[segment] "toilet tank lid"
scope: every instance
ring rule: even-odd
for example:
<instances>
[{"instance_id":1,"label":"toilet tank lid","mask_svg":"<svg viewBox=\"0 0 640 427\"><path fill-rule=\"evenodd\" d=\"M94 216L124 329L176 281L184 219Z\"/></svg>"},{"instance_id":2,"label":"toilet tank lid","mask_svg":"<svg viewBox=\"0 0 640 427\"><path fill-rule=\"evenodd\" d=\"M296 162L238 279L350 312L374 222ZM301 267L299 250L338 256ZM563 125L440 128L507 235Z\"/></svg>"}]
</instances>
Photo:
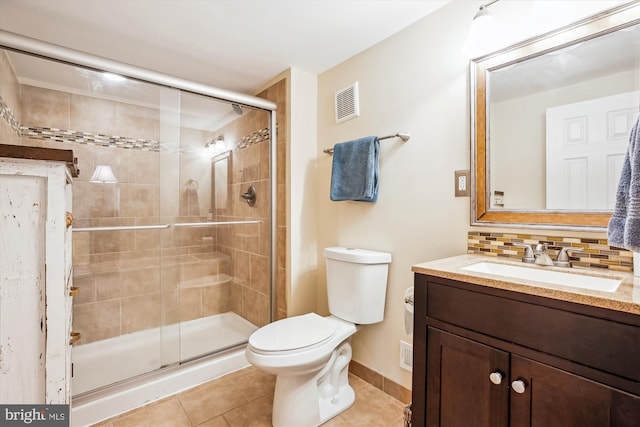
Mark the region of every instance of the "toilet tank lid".
<instances>
[{"instance_id":1,"label":"toilet tank lid","mask_svg":"<svg viewBox=\"0 0 640 427\"><path fill-rule=\"evenodd\" d=\"M374 251L349 247L330 247L325 249L325 258L355 263L368 264L390 263L392 259L391 254L383 252Z\"/></svg>"}]
</instances>

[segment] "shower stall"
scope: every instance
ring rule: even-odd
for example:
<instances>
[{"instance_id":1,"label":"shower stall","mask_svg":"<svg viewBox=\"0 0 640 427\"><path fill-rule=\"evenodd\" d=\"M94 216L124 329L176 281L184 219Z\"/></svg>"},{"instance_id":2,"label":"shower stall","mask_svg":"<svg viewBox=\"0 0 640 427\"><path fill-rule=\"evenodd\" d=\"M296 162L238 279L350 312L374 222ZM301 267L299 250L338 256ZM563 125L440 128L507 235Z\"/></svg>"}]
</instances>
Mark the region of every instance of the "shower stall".
<instances>
[{"instance_id":1,"label":"shower stall","mask_svg":"<svg viewBox=\"0 0 640 427\"><path fill-rule=\"evenodd\" d=\"M81 174L73 183L73 285L77 293L73 298L73 330L82 338L73 345L72 397L80 402L97 394L107 396L111 387L126 388L127 383L234 352L239 353L253 330L272 321L274 313L275 195L275 102L217 89L5 33L0 40L0 109L5 144L72 149Z\"/></svg>"}]
</instances>

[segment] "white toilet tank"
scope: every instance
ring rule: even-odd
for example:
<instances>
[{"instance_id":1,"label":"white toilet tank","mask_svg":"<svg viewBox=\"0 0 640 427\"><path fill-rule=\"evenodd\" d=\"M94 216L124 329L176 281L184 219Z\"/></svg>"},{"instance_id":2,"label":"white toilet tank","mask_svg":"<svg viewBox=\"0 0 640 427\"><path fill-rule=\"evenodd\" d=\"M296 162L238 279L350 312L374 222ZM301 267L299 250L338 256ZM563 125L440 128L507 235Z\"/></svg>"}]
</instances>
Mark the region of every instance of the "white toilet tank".
<instances>
[{"instance_id":1,"label":"white toilet tank","mask_svg":"<svg viewBox=\"0 0 640 427\"><path fill-rule=\"evenodd\" d=\"M383 321L388 275L388 267L391 260L391 254L361 249L340 247L331 247L325 249L328 300L330 313L339 318L357 324L369 324Z\"/></svg>"}]
</instances>

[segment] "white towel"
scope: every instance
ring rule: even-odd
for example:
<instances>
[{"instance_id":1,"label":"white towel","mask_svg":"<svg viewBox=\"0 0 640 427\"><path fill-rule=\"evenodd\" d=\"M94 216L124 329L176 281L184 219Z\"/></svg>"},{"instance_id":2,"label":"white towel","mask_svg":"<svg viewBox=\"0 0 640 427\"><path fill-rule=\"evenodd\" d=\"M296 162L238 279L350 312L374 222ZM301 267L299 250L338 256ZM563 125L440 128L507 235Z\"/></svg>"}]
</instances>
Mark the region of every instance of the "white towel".
<instances>
[{"instance_id":1,"label":"white towel","mask_svg":"<svg viewBox=\"0 0 640 427\"><path fill-rule=\"evenodd\" d=\"M179 206L180 210L180 216L200 216L200 211L198 193L198 183L194 180L191 179L186 182L185 188L182 192L180 198L180 202Z\"/></svg>"}]
</instances>

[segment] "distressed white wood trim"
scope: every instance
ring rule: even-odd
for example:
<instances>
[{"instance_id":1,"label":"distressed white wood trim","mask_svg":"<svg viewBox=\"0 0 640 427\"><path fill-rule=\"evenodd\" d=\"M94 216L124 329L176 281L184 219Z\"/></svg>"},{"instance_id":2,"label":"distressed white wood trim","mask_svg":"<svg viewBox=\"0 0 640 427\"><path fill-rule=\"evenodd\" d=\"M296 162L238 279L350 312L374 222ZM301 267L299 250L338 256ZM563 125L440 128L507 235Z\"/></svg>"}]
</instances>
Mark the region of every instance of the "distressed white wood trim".
<instances>
[{"instance_id":1,"label":"distressed white wood trim","mask_svg":"<svg viewBox=\"0 0 640 427\"><path fill-rule=\"evenodd\" d=\"M45 403L50 404L70 403L70 352L69 340L71 329L71 297L69 296L71 267L71 239L70 230L66 226L66 212L71 210L71 178L64 163L47 161L0 158L0 179L5 175L16 175L46 178L45 264L46 268L45 278L46 318L45 383ZM0 325L2 332L17 335L21 333L20 324L5 330L6 325ZM21 236L6 236L0 233L0 239L18 238ZM24 310L33 310L35 307L23 307ZM0 387L11 387L3 383ZM41 403L39 402L23 402L27 403Z\"/></svg>"},{"instance_id":2,"label":"distressed white wood trim","mask_svg":"<svg viewBox=\"0 0 640 427\"><path fill-rule=\"evenodd\" d=\"M0 402L8 404L32 403L45 403L45 360L46 336L44 324L45 316L45 241L46 219L46 179L42 177L15 175L0 175L0 235L4 237L0 241Z\"/></svg>"}]
</instances>

